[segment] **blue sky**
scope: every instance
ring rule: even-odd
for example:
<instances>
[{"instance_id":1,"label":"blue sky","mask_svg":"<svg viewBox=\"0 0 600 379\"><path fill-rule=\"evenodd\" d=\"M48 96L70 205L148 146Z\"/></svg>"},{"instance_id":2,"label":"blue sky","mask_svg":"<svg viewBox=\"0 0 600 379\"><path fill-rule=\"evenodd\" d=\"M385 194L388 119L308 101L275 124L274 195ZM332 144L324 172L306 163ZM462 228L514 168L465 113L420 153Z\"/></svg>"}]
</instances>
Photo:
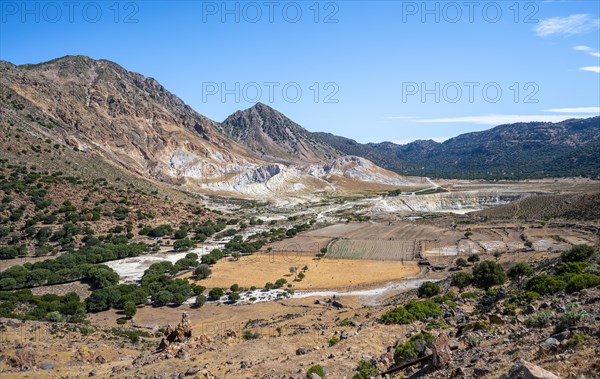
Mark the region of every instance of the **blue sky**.
<instances>
[{"instance_id":1,"label":"blue sky","mask_svg":"<svg viewBox=\"0 0 600 379\"><path fill-rule=\"evenodd\" d=\"M65 55L81 55L112 60L131 70L153 77L199 112L219 122L236 110L251 107L256 100L271 105L311 131L325 131L367 142L393 141L403 143L418 139L442 140L465 132L483 130L502 123L533 120L552 121L573 117L597 116L600 103L600 1L474 2L471 7L465 2L407 1L269 2L175 1L101 2L77 1L72 9L63 2L4 1L0 3L0 59L17 64L42 62Z\"/></svg>"}]
</instances>

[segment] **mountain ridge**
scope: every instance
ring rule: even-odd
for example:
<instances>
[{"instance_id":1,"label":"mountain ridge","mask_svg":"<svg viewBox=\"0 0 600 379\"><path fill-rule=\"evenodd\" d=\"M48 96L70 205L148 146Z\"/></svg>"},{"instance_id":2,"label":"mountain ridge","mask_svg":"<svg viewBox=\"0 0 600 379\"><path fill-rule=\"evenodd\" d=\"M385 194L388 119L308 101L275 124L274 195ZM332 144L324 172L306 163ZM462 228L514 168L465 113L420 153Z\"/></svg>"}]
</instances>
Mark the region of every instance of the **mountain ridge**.
<instances>
[{"instance_id":1,"label":"mountain ridge","mask_svg":"<svg viewBox=\"0 0 600 379\"><path fill-rule=\"evenodd\" d=\"M325 167L341 155L328 146L319 142L307 131L280 113L263 104L258 104L248 110L238 111L223 125L197 112L154 79L127 70L116 63L106 60L96 60L83 56L68 56L42 63L17 66L8 62L0 62L0 121L18 129L72 148L81 154L93 155L137 175L174 186L194 191L261 196L278 196L282 194L312 194L319 191L353 190L369 185L401 185L405 183L399 175L377 167L361 158L346 160L345 171L328 172ZM261 133L261 144L274 148L265 154L243 138L238 142L223 133L224 128L236 129L236 119L244 127Z\"/></svg>"},{"instance_id":2,"label":"mountain ridge","mask_svg":"<svg viewBox=\"0 0 600 379\"><path fill-rule=\"evenodd\" d=\"M313 135L346 154L357 155L371 160L377 165L402 174L413 174L419 171L428 176L451 178L507 179L578 176L600 177L600 126L600 116L581 119L571 119L556 123L542 122L517 123L500 125L487 130L462 134L441 142L430 140L420 140L401 145L390 142L362 144L351 139L327 133L318 132ZM530 162L531 154L536 154L536 162Z\"/></svg>"}]
</instances>

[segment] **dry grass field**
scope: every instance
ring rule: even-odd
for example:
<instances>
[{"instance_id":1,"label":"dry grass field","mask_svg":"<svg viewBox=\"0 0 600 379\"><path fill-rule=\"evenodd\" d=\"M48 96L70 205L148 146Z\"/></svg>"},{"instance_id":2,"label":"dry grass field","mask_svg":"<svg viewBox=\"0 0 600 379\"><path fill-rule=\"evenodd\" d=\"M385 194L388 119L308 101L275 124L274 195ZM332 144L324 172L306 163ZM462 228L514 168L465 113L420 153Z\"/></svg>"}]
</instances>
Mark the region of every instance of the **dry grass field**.
<instances>
[{"instance_id":1,"label":"dry grass field","mask_svg":"<svg viewBox=\"0 0 600 379\"><path fill-rule=\"evenodd\" d=\"M319 260L303 255L295 255L283 253L271 253L243 257L236 261L223 259L213 267L213 273L209 278L198 281L199 284L209 288L219 287L228 288L235 283L246 288L254 287L261 288L268 282L274 282L278 279L283 278L292 283L295 290L311 290L361 288L383 284L392 281L396 281L419 274L419 267L413 262L403 263L399 261L365 260L333 259L324 258ZM294 281L294 277L289 270L293 266L300 270L305 266L309 267L302 281Z\"/></svg>"},{"instance_id":2,"label":"dry grass field","mask_svg":"<svg viewBox=\"0 0 600 379\"><path fill-rule=\"evenodd\" d=\"M377 260L402 261L407 261L414 260L419 248L418 241L414 240L410 241L382 240L355 240L341 239L335 241L330 245L327 257L333 259L354 259Z\"/></svg>"}]
</instances>

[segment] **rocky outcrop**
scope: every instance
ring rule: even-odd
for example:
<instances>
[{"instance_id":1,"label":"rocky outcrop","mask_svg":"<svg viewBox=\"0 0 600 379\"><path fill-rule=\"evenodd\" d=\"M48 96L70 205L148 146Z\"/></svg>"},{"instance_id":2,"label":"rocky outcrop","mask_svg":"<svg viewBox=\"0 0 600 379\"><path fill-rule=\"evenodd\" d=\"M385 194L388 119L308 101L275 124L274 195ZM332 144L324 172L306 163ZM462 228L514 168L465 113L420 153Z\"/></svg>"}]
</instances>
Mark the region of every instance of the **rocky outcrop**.
<instances>
[{"instance_id":1,"label":"rocky outcrop","mask_svg":"<svg viewBox=\"0 0 600 379\"><path fill-rule=\"evenodd\" d=\"M532 363L525 361L521 361L512 366L506 378L517 379L558 379L560 378L556 375Z\"/></svg>"},{"instance_id":2,"label":"rocky outcrop","mask_svg":"<svg viewBox=\"0 0 600 379\"><path fill-rule=\"evenodd\" d=\"M159 346L158 351L162 351L167 349L172 343L183 343L192 336L192 326L187 312L183 312L181 322L174 328L172 328L171 325L168 325L165 332L166 337L162 339Z\"/></svg>"}]
</instances>

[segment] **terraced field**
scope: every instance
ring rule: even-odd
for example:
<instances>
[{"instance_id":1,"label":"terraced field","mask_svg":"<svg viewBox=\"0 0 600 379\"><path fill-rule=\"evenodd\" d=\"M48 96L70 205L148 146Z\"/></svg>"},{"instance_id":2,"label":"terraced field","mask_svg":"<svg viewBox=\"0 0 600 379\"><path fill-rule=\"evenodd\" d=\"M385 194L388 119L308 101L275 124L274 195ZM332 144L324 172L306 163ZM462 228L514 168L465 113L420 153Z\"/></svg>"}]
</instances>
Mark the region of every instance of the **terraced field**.
<instances>
[{"instance_id":1,"label":"terraced field","mask_svg":"<svg viewBox=\"0 0 600 379\"><path fill-rule=\"evenodd\" d=\"M377 260L385 260L404 261L413 260L418 249L418 244L415 240L409 241L383 240L354 240L340 239L332 243L327 254L327 258L334 259L354 259Z\"/></svg>"}]
</instances>

